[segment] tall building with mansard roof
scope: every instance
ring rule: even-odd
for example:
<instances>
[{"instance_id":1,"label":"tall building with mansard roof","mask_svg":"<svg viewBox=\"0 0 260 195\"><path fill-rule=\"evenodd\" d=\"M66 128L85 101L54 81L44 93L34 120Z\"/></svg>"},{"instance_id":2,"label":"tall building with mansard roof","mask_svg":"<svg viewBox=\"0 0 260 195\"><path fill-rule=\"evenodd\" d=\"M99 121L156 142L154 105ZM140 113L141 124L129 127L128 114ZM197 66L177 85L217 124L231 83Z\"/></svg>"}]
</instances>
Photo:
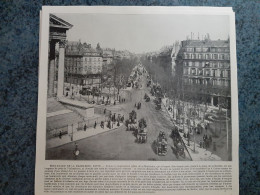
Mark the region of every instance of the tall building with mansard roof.
<instances>
[{"instance_id":1,"label":"tall building with mansard roof","mask_svg":"<svg viewBox=\"0 0 260 195\"><path fill-rule=\"evenodd\" d=\"M66 46L65 51L65 83L73 84L77 86L85 86L90 88L99 86L101 83L101 77L103 60L102 55L102 50L95 49L91 47L91 44L83 43L79 42L81 41L75 42L69 41Z\"/></svg>"},{"instance_id":2,"label":"tall building with mansard roof","mask_svg":"<svg viewBox=\"0 0 260 195\"><path fill-rule=\"evenodd\" d=\"M181 47L176 59L176 67L177 73L179 77L179 92L186 98L192 97L194 99L200 100L204 102L210 103L212 105L217 106L223 104L230 106L230 97L231 93L230 82L230 47L229 40L210 40L208 36L208 38L204 40L186 40L181 42Z\"/></svg>"}]
</instances>

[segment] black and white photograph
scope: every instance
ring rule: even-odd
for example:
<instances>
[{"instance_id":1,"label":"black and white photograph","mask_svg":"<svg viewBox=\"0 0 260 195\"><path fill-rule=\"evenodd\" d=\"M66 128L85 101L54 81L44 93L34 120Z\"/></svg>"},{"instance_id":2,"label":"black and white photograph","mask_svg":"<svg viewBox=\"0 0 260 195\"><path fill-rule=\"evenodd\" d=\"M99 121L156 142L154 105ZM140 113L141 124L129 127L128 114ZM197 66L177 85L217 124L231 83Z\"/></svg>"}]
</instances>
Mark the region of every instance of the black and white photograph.
<instances>
[{"instance_id":1,"label":"black and white photograph","mask_svg":"<svg viewBox=\"0 0 260 195\"><path fill-rule=\"evenodd\" d=\"M50 13L49 17L48 64L48 71L46 119L46 137L45 160L71 160L75 161L86 160L171 161L232 161L231 73L230 52L230 24L229 16L224 15L174 14L140 14L76 13Z\"/></svg>"}]
</instances>

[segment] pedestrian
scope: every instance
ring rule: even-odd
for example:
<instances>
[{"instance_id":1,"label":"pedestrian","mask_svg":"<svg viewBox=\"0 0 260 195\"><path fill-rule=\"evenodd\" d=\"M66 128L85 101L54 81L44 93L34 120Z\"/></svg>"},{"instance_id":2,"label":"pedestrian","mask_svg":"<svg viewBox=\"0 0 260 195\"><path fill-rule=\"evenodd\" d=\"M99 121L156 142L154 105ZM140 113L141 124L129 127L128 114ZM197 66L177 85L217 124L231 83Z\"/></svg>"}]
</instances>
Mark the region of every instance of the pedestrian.
<instances>
[{"instance_id":1,"label":"pedestrian","mask_svg":"<svg viewBox=\"0 0 260 195\"><path fill-rule=\"evenodd\" d=\"M114 99L114 105L116 105L116 101Z\"/></svg>"},{"instance_id":2,"label":"pedestrian","mask_svg":"<svg viewBox=\"0 0 260 195\"><path fill-rule=\"evenodd\" d=\"M114 113L113 118L113 122L115 122L116 118L116 113Z\"/></svg>"},{"instance_id":3,"label":"pedestrian","mask_svg":"<svg viewBox=\"0 0 260 195\"><path fill-rule=\"evenodd\" d=\"M62 132L60 130L59 135L60 140L62 137Z\"/></svg>"},{"instance_id":4,"label":"pedestrian","mask_svg":"<svg viewBox=\"0 0 260 195\"><path fill-rule=\"evenodd\" d=\"M87 127L85 123L84 127L84 131L86 131Z\"/></svg>"},{"instance_id":5,"label":"pedestrian","mask_svg":"<svg viewBox=\"0 0 260 195\"><path fill-rule=\"evenodd\" d=\"M104 130L104 121L101 121L100 125L102 129L103 128Z\"/></svg>"},{"instance_id":6,"label":"pedestrian","mask_svg":"<svg viewBox=\"0 0 260 195\"><path fill-rule=\"evenodd\" d=\"M77 159L79 155L80 151L78 147L78 145L75 141L75 146L74 153L75 159Z\"/></svg>"},{"instance_id":7,"label":"pedestrian","mask_svg":"<svg viewBox=\"0 0 260 195\"><path fill-rule=\"evenodd\" d=\"M208 123L206 122L205 126L205 130L207 134L208 127Z\"/></svg>"},{"instance_id":8,"label":"pedestrian","mask_svg":"<svg viewBox=\"0 0 260 195\"><path fill-rule=\"evenodd\" d=\"M94 129L96 129L96 124L97 126L96 120L94 124Z\"/></svg>"},{"instance_id":9,"label":"pedestrian","mask_svg":"<svg viewBox=\"0 0 260 195\"><path fill-rule=\"evenodd\" d=\"M104 110L104 114L106 114L106 107Z\"/></svg>"},{"instance_id":10,"label":"pedestrian","mask_svg":"<svg viewBox=\"0 0 260 195\"><path fill-rule=\"evenodd\" d=\"M203 141L201 139L199 143L200 144L200 148L204 147L203 146Z\"/></svg>"}]
</instances>

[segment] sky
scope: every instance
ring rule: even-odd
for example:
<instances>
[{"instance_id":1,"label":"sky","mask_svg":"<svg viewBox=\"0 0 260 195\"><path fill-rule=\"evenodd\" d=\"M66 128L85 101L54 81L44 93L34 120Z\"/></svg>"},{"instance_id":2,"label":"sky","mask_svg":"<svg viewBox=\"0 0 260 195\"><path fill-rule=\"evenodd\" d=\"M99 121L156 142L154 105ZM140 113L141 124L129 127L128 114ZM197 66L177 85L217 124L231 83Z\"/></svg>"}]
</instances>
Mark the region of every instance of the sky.
<instances>
[{"instance_id":1,"label":"sky","mask_svg":"<svg viewBox=\"0 0 260 195\"><path fill-rule=\"evenodd\" d=\"M228 38L229 32L229 16L193 15L142 15L94 14L59 14L61 13L55 15L68 22L74 26L67 32L67 41L78 41L90 43L95 48L98 42L102 48L114 48L117 50L128 50L131 52L138 53L156 51L160 50L164 46L171 45L176 41L186 40L187 36L191 37L191 32L193 32L193 39L198 39L198 34L200 38L208 33L209 33L212 40L220 39L225 40Z\"/></svg>"}]
</instances>

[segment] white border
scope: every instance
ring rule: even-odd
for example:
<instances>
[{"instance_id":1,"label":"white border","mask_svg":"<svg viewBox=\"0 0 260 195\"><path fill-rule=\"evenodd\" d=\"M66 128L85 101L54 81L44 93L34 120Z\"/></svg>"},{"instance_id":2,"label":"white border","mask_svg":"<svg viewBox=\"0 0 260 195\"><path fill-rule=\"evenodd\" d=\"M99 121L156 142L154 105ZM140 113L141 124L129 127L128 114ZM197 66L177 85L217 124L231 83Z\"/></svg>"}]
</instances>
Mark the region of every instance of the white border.
<instances>
[{"instance_id":1,"label":"white border","mask_svg":"<svg viewBox=\"0 0 260 195\"><path fill-rule=\"evenodd\" d=\"M238 179L238 142L239 138L238 113L238 102L237 79L236 51L235 20L235 16L231 8L205 7L145 7L137 6L139 7L128 6L124 7L114 6L110 7L106 6L75 6L71 7L61 6L44 6L40 15L40 38L39 77L38 108L37 130L36 157L35 182L35 194L52 194L43 192L43 174L44 168L51 164L143 164L172 165L183 165L206 164L211 165L215 164L226 165L232 165L233 169L233 190L222 194L239 194ZM46 121L47 99L47 85L48 81L47 77L48 69L48 61L49 27L49 13L67 13L88 14L92 13L99 14L157 14L184 15L225 15L230 17L230 48L231 76L232 122L232 161L222 161L218 162L210 161L195 161L191 162L177 161L158 161L154 162L150 161L89 161L91 160L83 161L45 160L46 132ZM218 194L221 192L215 191L207 191L205 192L199 192L200 195L207 194ZM160 194L187 194L187 190L186 192L172 192L166 193L160 192ZM190 191L192 194L197 192Z\"/></svg>"}]
</instances>

